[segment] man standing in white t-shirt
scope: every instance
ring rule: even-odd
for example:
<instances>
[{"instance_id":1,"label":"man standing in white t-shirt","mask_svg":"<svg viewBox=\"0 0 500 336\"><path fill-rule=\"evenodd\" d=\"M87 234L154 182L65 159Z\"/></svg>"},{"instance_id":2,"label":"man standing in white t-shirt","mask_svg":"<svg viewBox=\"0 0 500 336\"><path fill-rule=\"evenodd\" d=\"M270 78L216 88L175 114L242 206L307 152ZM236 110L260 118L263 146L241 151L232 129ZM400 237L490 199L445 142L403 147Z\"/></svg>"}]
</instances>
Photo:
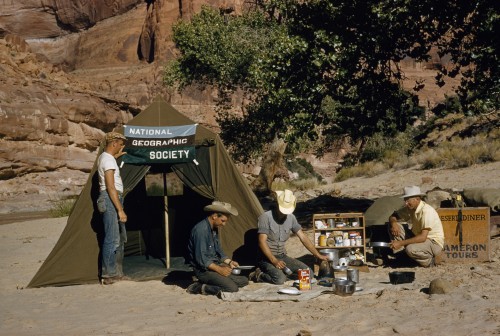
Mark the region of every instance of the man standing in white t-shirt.
<instances>
[{"instance_id":1,"label":"man standing in white t-shirt","mask_svg":"<svg viewBox=\"0 0 500 336\"><path fill-rule=\"evenodd\" d=\"M105 149L98 159L98 170L100 193L97 203L98 209L102 216L104 228L104 238L102 246L102 271L101 276L103 284L111 284L117 281L129 279L123 276L122 266L124 251L124 244L127 238L125 224L128 219L123 207L123 185L116 159L125 154L123 151L124 146L125 136L116 132L111 132L106 134L105 139Z\"/></svg>"}]
</instances>

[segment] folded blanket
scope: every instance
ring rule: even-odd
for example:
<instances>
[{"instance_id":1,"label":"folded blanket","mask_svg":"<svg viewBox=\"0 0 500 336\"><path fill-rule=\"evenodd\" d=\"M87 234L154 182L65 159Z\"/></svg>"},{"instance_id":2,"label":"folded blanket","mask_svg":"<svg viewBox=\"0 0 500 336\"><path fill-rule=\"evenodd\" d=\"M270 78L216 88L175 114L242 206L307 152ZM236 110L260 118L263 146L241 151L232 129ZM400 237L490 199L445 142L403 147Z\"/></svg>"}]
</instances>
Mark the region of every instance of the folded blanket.
<instances>
[{"instance_id":1,"label":"folded blanket","mask_svg":"<svg viewBox=\"0 0 500 336\"><path fill-rule=\"evenodd\" d=\"M282 301L293 301L297 302L310 300L324 294L331 294L336 296L333 292L331 287L326 287L314 284L310 290L301 291L299 295L285 294L278 293L279 289L289 288L293 288L294 281L289 281L282 285L274 285L266 283L251 283L247 286L234 293L224 292L221 293L221 299L225 301L238 302L256 302L271 301L275 302ZM363 289L354 293L353 296L382 293L385 289L390 291L408 289L419 290L422 286L416 282L399 285L391 285L386 275L384 274L378 277L363 279L362 284Z\"/></svg>"},{"instance_id":2,"label":"folded blanket","mask_svg":"<svg viewBox=\"0 0 500 336\"><path fill-rule=\"evenodd\" d=\"M221 292L221 299L225 301L241 302L246 301L258 302L261 301L305 301L317 297L326 292L331 292L331 288L321 286L313 284L310 290L301 291L299 295L283 294L277 292L281 289L286 288L293 288L293 281L290 281L282 285L274 285L266 283L252 283L245 287L234 293L228 292Z\"/></svg>"}]
</instances>

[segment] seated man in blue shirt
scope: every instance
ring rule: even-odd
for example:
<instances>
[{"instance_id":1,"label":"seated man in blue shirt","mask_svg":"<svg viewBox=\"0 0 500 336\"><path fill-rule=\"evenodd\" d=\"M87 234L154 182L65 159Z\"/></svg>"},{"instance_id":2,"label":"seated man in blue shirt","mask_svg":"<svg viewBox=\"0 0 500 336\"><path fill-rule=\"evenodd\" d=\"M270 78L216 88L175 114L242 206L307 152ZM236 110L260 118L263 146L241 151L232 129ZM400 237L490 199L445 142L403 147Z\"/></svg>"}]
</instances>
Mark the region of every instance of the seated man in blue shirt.
<instances>
[{"instance_id":1,"label":"seated man in blue shirt","mask_svg":"<svg viewBox=\"0 0 500 336\"><path fill-rule=\"evenodd\" d=\"M189 260L195 274L199 281L192 284L187 288L187 292L193 294L216 295L222 291L227 292L237 292L239 288L246 286L249 282L247 277L232 274L232 269L240 265L226 256L222 250L218 235L218 228L225 226L231 215L238 216L238 211L228 203L215 201L203 209L210 214L194 226L191 232L188 247Z\"/></svg>"}]
</instances>

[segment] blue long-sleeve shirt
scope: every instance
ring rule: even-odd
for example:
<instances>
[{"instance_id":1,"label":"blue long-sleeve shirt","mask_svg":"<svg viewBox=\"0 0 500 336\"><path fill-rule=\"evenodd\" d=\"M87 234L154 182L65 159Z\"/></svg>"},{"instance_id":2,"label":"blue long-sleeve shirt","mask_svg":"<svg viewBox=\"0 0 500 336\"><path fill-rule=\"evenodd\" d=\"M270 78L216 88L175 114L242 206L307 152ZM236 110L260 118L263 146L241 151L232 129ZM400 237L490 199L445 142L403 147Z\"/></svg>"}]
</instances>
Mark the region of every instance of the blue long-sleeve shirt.
<instances>
[{"instance_id":1,"label":"blue long-sleeve shirt","mask_svg":"<svg viewBox=\"0 0 500 336\"><path fill-rule=\"evenodd\" d=\"M229 258L224 253L221 247L217 232L218 231L212 229L207 217L205 219L196 224L191 231L190 238L188 244L188 252L191 266L200 271L206 271L209 265L213 263L217 264Z\"/></svg>"}]
</instances>

